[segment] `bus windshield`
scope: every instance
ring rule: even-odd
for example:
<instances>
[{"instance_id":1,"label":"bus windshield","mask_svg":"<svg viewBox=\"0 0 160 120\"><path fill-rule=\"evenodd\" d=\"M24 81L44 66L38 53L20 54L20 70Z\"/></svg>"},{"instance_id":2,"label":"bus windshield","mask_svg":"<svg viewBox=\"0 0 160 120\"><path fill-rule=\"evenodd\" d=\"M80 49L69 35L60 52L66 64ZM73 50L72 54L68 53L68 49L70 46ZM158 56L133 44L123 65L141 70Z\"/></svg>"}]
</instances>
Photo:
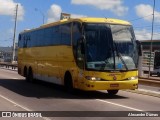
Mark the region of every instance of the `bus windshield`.
<instances>
[{"instance_id":1,"label":"bus windshield","mask_svg":"<svg viewBox=\"0 0 160 120\"><path fill-rule=\"evenodd\" d=\"M101 71L108 70L132 70L136 69L138 61L138 53L136 47L137 49L134 33L131 25L120 25L100 24L92 24L88 23L90 24L85 24L84 28L85 42L85 54L86 68L92 70L97 70Z\"/></svg>"}]
</instances>

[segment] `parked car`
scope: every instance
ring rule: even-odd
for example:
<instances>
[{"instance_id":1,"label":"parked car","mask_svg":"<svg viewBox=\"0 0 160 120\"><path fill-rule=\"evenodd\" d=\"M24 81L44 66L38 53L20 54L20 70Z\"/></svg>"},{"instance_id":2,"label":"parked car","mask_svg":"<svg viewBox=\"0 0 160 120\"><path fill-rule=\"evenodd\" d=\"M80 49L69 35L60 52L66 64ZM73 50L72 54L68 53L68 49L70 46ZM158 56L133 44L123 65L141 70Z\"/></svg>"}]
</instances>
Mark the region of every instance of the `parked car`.
<instances>
[{"instance_id":1,"label":"parked car","mask_svg":"<svg viewBox=\"0 0 160 120\"><path fill-rule=\"evenodd\" d=\"M155 75L160 76L160 66L156 67L153 71L150 72L150 76Z\"/></svg>"}]
</instances>

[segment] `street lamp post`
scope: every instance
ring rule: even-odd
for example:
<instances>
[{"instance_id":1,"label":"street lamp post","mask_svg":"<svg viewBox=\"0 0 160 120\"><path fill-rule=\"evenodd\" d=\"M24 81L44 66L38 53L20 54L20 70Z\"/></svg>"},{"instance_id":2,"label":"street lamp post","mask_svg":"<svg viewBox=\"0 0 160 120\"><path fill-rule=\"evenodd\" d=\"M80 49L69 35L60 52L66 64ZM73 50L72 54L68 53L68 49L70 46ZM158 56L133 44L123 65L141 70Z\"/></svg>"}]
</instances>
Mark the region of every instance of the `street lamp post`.
<instances>
[{"instance_id":1,"label":"street lamp post","mask_svg":"<svg viewBox=\"0 0 160 120\"><path fill-rule=\"evenodd\" d=\"M155 0L154 0L153 7L153 12L152 16L153 14L152 23L152 29L151 38L150 51L150 55L149 66L149 70L148 79L150 76L151 65L151 61L152 55L151 57L152 53L152 43L153 39L154 25L154 19L155 5ZM154 66L153 65L153 67L154 67Z\"/></svg>"},{"instance_id":2,"label":"street lamp post","mask_svg":"<svg viewBox=\"0 0 160 120\"><path fill-rule=\"evenodd\" d=\"M18 3L16 6L16 13L15 20L14 33L13 40L13 44L12 57L12 62L14 62L15 58L15 45L16 33L17 21L18 7Z\"/></svg>"},{"instance_id":3,"label":"street lamp post","mask_svg":"<svg viewBox=\"0 0 160 120\"><path fill-rule=\"evenodd\" d=\"M45 16L43 12L39 9L35 8L35 11L39 11L43 18L43 25L45 21Z\"/></svg>"}]
</instances>

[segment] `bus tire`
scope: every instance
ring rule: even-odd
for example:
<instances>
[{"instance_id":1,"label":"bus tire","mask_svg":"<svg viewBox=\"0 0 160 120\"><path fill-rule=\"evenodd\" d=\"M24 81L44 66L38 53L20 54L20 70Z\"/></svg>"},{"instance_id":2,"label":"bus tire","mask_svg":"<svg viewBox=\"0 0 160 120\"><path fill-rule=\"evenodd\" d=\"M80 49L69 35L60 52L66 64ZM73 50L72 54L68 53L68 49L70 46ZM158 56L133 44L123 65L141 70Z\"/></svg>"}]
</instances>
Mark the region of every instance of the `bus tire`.
<instances>
[{"instance_id":1,"label":"bus tire","mask_svg":"<svg viewBox=\"0 0 160 120\"><path fill-rule=\"evenodd\" d=\"M32 68L29 68L29 69L28 73L27 78L29 82L34 82L33 75Z\"/></svg>"},{"instance_id":2,"label":"bus tire","mask_svg":"<svg viewBox=\"0 0 160 120\"><path fill-rule=\"evenodd\" d=\"M159 72L157 73L158 77L160 77L160 73Z\"/></svg>"},{"instance_id":3,"label":"bus tire","mask_svg":"<svg viewBox=\"0 0 160 120\"><path fill-rule=\"evenodd\" d=\"M71 75L68 71L65 75L64 79L64 83L65 89L68 93L74 93L74 91L72 79Z\"/></svg>"},{"instance_id":4,"label":"bus tire","mask_svg":"<svg viewBox=\"0 0 160 120\"><path fill-rule=\"evenodd\" d=\"M116 95L117 94L119 90L107 90L108 94L111 95Z\"/></svg>"},{"instance_id":5,"label":"bus tire","mask_svg":"<svg viewBox=\"0 0 160 120\"><path fill-rule=\"evenodd\" d=\"M27 67L26 66L24 67L23 76L24 76L26 81L29 82L28 76Z\"/></svg>"}]
</instances>

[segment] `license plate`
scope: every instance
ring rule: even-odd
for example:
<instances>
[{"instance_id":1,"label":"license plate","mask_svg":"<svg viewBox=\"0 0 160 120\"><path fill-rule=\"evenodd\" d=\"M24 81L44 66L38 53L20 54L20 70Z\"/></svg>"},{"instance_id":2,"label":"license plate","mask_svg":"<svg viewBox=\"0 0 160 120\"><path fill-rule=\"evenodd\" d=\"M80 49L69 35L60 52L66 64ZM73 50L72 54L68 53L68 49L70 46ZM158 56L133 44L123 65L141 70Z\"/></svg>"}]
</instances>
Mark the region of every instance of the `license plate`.
<instances>
[{"instance_id":1,"label":"license plate","mask_svg":"<svg viewBox=\"0 0 160 120\"><path fill-rule=\"evenodd\" d=\"M110 84L110 87L119 87L119 84Z\"/></svg>"}]
</instances>

